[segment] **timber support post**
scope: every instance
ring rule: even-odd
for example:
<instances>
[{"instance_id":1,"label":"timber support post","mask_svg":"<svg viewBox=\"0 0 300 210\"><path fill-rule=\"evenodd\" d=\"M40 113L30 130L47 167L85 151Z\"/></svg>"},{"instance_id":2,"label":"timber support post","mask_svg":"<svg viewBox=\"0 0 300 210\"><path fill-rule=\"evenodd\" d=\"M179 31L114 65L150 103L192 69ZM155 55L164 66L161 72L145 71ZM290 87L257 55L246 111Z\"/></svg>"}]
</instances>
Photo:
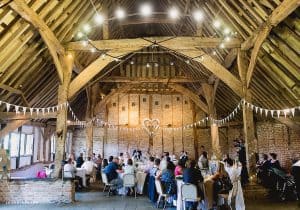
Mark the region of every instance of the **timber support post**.
<instances>
[{"instance_id":1,"label":"timber support post","mask_svg":"<svg viewBox=\"0 0 300 210\"><path fill-rule=\"evenodd\" d=\"M62 161L64 161L66 157L65 156L65 144L67 132L67 123L68 107L66 106L62 106L62 108L57 111L56 135L57 136L56 141L55 162L55 166L54 177L56 178L60 176L60 173L62 165ZM60 86L59 84L58 93L58 104L67 104L68 95L70 82L71 80L71 75L73 67L74 59L73 55L70 53L66 53L66 55L62 56L61 63L62 63L63 71L63 82Z\"/></svg>"}]
</instances>

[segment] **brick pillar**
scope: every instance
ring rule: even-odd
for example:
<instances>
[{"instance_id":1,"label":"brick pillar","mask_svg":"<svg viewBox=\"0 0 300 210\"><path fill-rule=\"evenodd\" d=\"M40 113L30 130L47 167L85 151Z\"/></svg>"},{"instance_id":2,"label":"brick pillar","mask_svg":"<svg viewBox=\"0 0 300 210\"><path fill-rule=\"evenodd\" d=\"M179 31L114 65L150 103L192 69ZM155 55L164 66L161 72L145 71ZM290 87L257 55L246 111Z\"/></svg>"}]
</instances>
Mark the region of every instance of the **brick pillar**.
<instances>
[{"instance_id":1,"label":"brick pillar","mask_svg":"<svg viewBox=\"0 0 300 210\"><path fill-rule=\"evenodd\" d=\"M61 164L62 160L65 160L65 144L67 132L67 107L63 105L63 109L59 109L57 114L56 133L57 137L56 141L55 162L55 166L54 177L59 177L61 170ZM66 54L62 59L63 75L63 84L60 84L58 90L58 104L62 104L67 102L68 96L69 87L71 79L71 75L73 66L74 58L73 60L73 55L69 54Z\"/></svg>"}]
</instances>

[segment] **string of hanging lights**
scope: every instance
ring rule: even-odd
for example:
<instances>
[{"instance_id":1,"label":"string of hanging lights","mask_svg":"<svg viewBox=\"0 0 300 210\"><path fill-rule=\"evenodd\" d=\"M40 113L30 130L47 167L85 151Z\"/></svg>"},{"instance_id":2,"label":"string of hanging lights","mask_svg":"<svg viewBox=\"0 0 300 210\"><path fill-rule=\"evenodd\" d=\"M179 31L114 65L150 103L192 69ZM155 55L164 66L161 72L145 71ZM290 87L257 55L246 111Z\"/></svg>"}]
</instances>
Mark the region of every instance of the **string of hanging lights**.
<instances>
[{"instance_id":1,"label":"string of hanging lights","mask_svg":"<svg viewBox=\"0 0 300 210\"><path fill-rule=\"evenodd\" d=\"M171 126L161 127L164 129L172 129L174 130L187 129L195 127L200 126L205 123L210 121L210 122L219 126L224 124L228 122L234 118L237 114L240 109L244 106L257 114L259 114L266 117L271 116L272 118L276 117L278 118L283 115L286 119L287 116L294 117L297 109L300 111L300 106L293 107L284 109L269 109L260 107L246 101L245 99L241 99L241 100L229 115L221 119L215 119L211 117L205 117L195 122L181 126L177 127L169 127ZM42 115L41 118L47 114L53 113L67 108L67 109L71 114L72 118L75 122L68 121L68 124L77 125L84 127L93 125L93 126L113 128L127 129L129 128L124 128L124 125L119 125L107 122L97 118L93 118L92 120L88 122L84 121L80 121L76 115L68 102L63 103L55 106L45 107L39 108L41 107L31 107L21 106L2 101L0 99L0 106L2 105L6 108L6 112L15 111L16 115L25 115L28 110L31 116L34 114L38 115Z\"/></svg>"},{"instance_id":2,"label":"string of hanging lights","mask_svg":"<svg viewBox=\"0 0 300 210\"><path fill-rule=\"evenodd\" d=\"M81 28L76 34L75 38L80 39L86 39L93 28L98 27L110 21L116 20L121 21L127 18L134 16L139 16L145 18L149 17L152 15L167 15L171 20L175 21L181 18L188 17L195 21L196 23L200 23L204 21L205 16L202 10L198 8L193 10L190 14L181 12L176 6L169 7L168 11L164 12L154 12L151 4L147 3L140 5L139 9L136 13L132 13L128 14L126 12L123 8L118 7L115 11L114 15L110 17L106 17L105 15L98 12L93 2L90 0L91 3L95 12L92 23L88 23L84 24ZM232 31L230 27L218 18L215 18L211 24L214 28L214 29L222 34L223 42L219 46L221 49L225 47L224 43L230 41L232 37L237 35L237 32ZM96 49L92 49L91 52L96 52Z\"/></svg>"}]
</instances>

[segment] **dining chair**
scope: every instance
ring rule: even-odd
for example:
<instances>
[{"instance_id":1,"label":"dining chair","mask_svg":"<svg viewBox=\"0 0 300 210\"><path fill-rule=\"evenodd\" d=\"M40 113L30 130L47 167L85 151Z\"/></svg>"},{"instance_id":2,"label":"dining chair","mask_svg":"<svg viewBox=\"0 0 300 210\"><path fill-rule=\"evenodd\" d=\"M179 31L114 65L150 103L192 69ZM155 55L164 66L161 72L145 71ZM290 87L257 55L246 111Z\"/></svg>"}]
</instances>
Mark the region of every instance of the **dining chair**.
<instances>
[{"instance_id":1,"label":"dining chair","mask_svg":"<svg viewBox=\"0 0 300 210\"><path fill-rule=\"evenodd\" d=\"M135 178L134 174L124 174L123 177L123 186L126 190L126 187L131 188L133 188L135 193L135 199L136 197L136 190L137 192L136 187Z\"/></svg>"},{"instance_id":2,"label":"dining chair","mask_svg":"<svg viewBox=\"0 0 300 210\"><path fill-rule=\"evenodd\" d=\"M159 196L157 202L157 208L159 208L159 204L160 204L162 198L164 198L163 209L165 209L167 201L168 195L163 192L163 187L162 189L161 181L157 179L156 178L155 183L156 190Z\"/></svg>"},{"instance_id":3,"label":"dining chair","mask_svg":"<svg viewBox=\"0 0 300 210\"><path fill-rule=\"evenodd\" d=\"M185 202L199 202L200 200L200 199L197 194L197 188L196 186L192 184L186 183L181 186L181 197L182 201L183 209L186 210L186 207Z\"/></svg>"},{"instance_id":4,"label":"dining chair","mask_svg":"<svg viewBox=\"0 0 300 210\"><path fill-rule=\"evenodd\" d=\"M104 183L104 187L103 191L104 193L106 189L108 186L109 191L108 192L108 196L109 196L111 191L111 187L115 185L114 184L110 184L108 181L107 176L106 174L102 172L101 174L103 185Z\"/></svg>"}]
</instances>

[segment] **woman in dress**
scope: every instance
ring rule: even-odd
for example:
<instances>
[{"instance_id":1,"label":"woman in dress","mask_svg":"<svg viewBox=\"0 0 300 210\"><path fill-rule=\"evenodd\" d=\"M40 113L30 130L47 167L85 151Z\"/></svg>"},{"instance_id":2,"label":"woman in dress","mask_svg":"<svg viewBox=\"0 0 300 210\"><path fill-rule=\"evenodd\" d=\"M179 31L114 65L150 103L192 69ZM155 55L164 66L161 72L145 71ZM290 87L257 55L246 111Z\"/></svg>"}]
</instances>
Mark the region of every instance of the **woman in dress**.
<instances>
[{"instance_id":1,"label":"woman in dress","mask_svg":"<svg viewBox=\"0 0 300 210\"><path fill-rule=\"evenodd\" d=\"M183 175L183 171L185 167L185 163L181 158L178 162L178 164L175 168L175 173L174 171L175 177L177 176L179 176Z\"/></svg>"},{"instance_id":2,"label":"woman in dress","mask_svg":"<svg viewBox=\"0 0 300 210\"><path fill-rule=\"evenodd\" d=\"M231 209L240 210L245 210L245 207L243 193L241 184L240 179L241 172L242 168L242 166L234 165L232 159L228 160L225 166L225 169L228 174L232 184L232 188L229 192L228 201L228 203L231 207Z\"/></svg>"}]
</instances>

